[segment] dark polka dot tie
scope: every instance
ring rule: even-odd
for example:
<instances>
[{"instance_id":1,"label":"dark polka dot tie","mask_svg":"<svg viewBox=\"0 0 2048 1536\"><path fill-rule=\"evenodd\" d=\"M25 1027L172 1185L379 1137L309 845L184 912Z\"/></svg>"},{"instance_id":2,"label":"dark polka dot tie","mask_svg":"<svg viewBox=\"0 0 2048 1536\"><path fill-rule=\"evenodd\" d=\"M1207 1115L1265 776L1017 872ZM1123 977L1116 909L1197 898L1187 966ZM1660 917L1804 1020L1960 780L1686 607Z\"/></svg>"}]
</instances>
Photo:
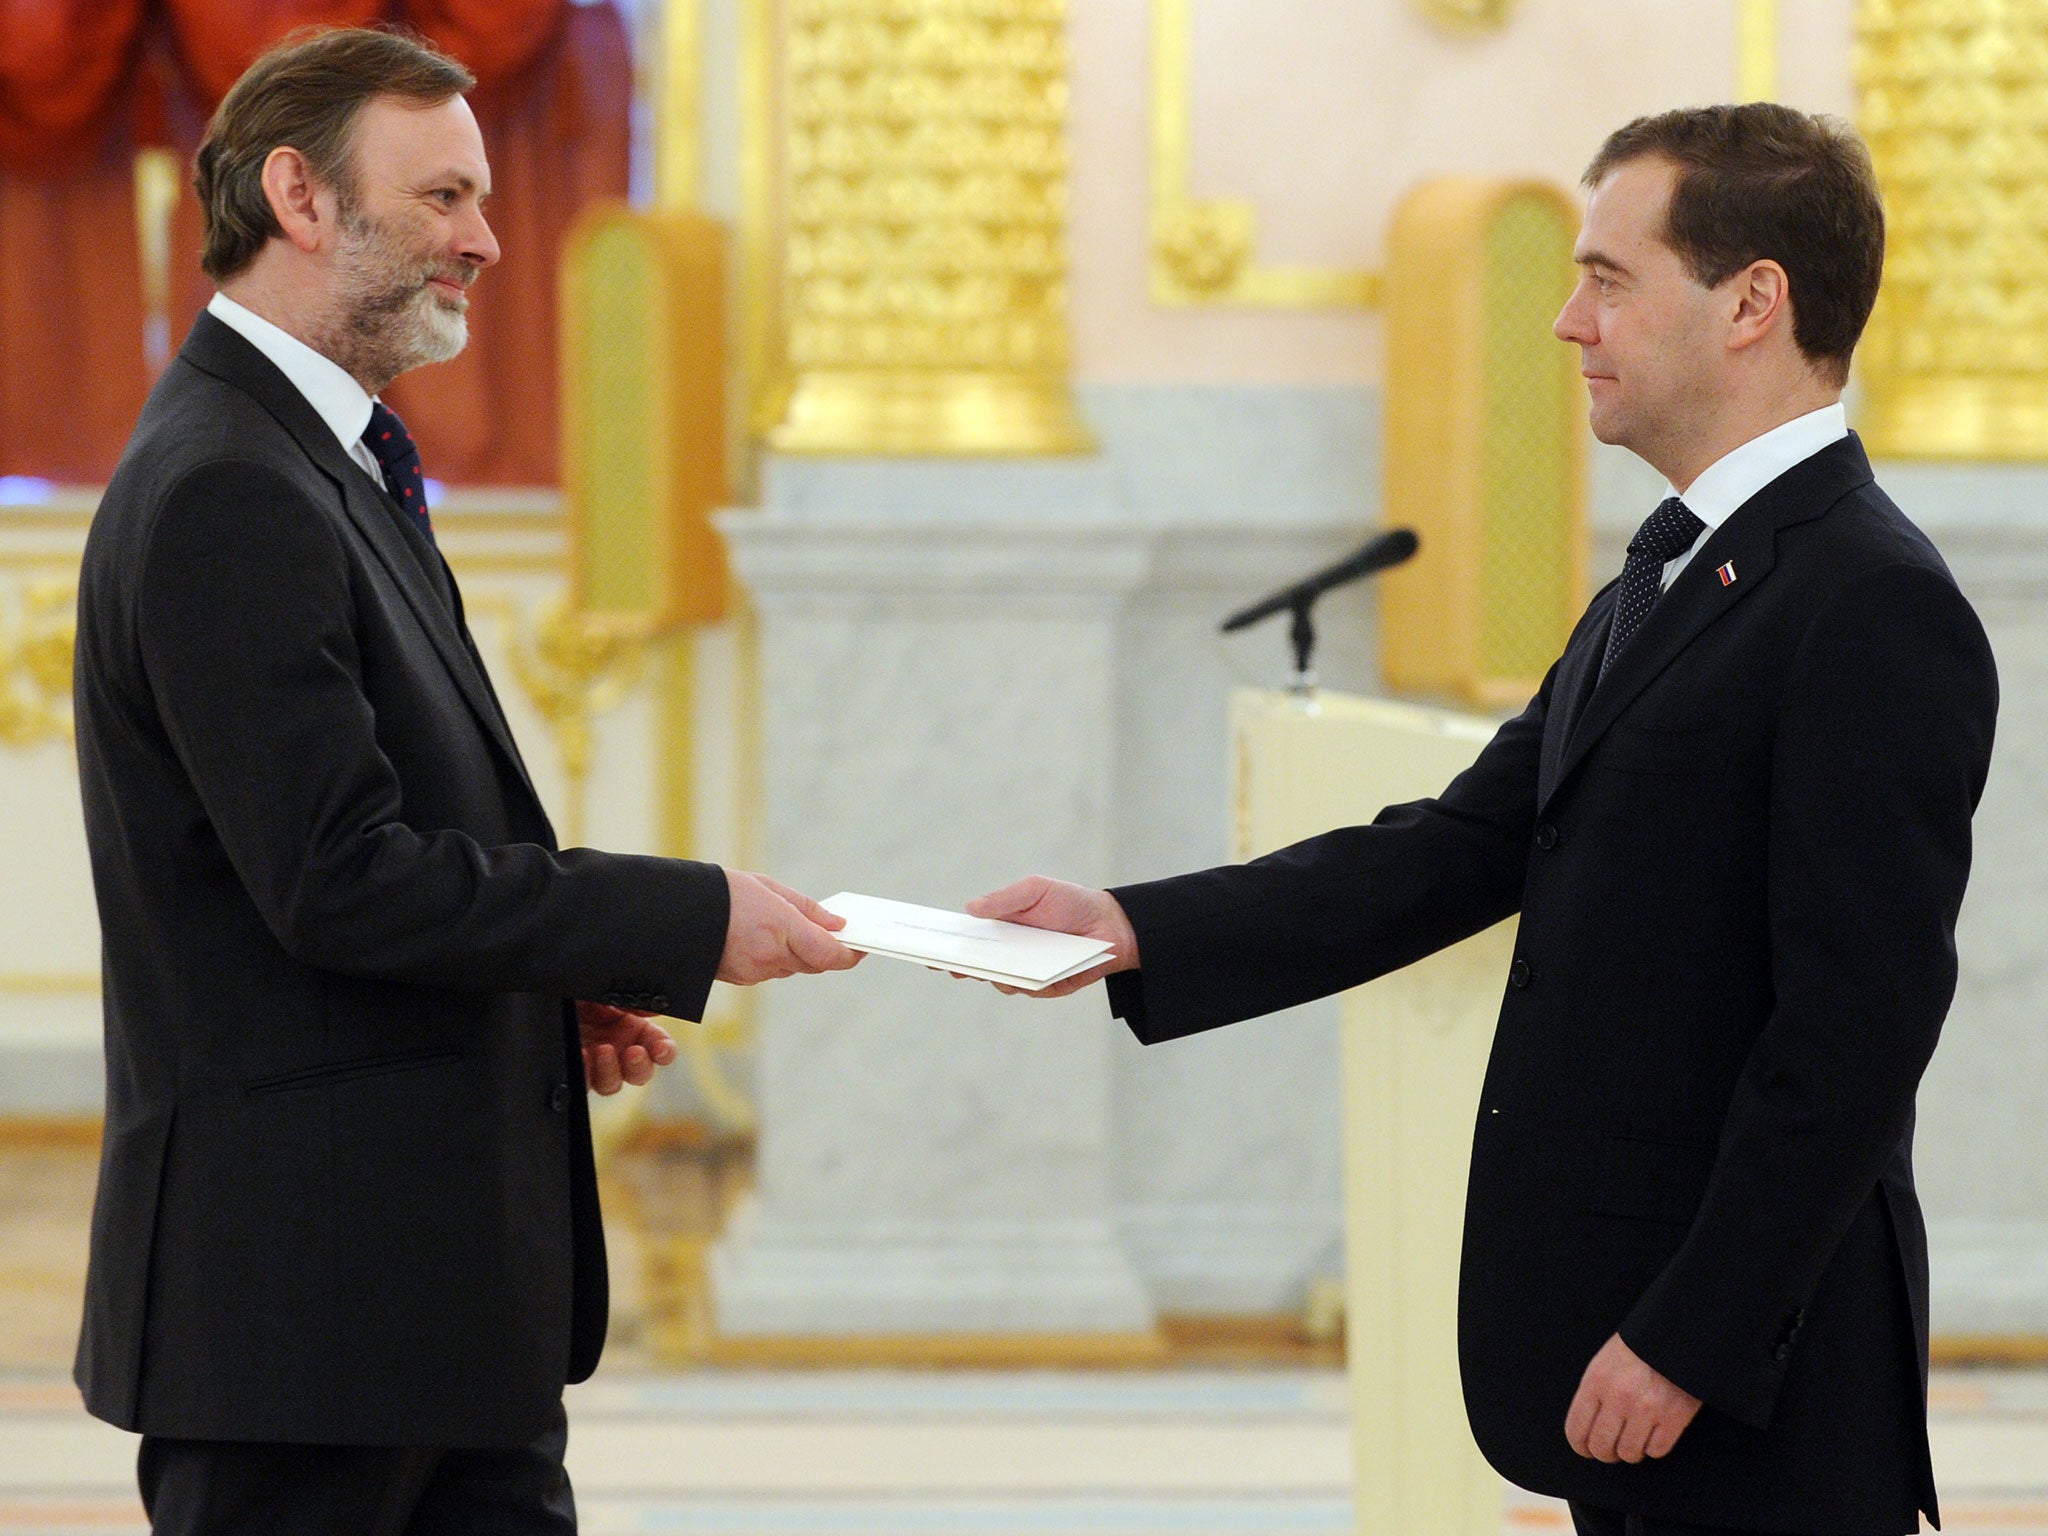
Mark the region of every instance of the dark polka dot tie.
<instances>
[{"instance_id":1,"label":"dark polka dot tie","mask_svg":"<svg viewBox=\"0 0 2048 1536\"><path fill-rule=\"evenodd\" d=\"M1630 541L1600 675L1603 679L1624 647L1639 629L1662 592L1662 570L1669 561L1692 547L1706 525L1677 496L1665 499L1643 523Z\"/></svg>"},{"instance_id":2,"label":"dark polka dot tie","mask_svg":"<svg viewBox=\"0 0 2048 1536\"><path fill-rule=\"evenodd\" d=\"M411 515L419 529L433 542L433 532L427 507L422 461L416 444L399 416L380 401L373 401L370 422L361 439L375 457L382 471L386 489L400 507Z\"/></svg>"}]
</instances>

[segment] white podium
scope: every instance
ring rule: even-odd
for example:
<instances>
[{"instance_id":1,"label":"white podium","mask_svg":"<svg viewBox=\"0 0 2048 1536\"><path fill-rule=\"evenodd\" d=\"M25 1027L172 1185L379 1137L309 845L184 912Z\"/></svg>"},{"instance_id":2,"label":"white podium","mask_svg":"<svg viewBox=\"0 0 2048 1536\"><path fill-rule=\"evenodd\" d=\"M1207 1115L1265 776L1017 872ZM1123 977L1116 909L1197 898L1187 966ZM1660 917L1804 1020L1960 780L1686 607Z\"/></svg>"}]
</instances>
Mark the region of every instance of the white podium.
<instances>
[{"instance_id":1,"label":"white podium","mask_svg":"<svg viewBox=\"0 0 2048 1536\"><path fill-rule=\"evenodd\" d=\"M1463 1406L1456 1353L1458 1261L1473 1121L1515 933L1513 920L1345 996L1342 1005L1347 1207L1347 1336L1353 1411L1358 1536L1498 1536L1504 1486L1474 1445ZM1237 853L1248 858L1337 826L1370 821L1384 805L1434 795L1474 758L1496 729L1491 720L1390 702L1324 693L1310 710L1284 693L1240 692L1232 700Z\"/></svg>"}]
</instances>

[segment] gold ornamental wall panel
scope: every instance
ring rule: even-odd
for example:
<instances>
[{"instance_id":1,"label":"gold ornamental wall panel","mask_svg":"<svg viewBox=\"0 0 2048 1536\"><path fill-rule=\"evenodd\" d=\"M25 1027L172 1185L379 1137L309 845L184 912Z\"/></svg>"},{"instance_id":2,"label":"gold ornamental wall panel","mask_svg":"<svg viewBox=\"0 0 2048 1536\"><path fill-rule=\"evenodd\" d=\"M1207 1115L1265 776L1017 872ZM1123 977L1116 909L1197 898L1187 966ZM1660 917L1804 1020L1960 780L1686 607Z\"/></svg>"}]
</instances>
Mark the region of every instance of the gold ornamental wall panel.
<instances>
[{"instance_id":1,"label":"gold ornamental wall panel","mask_svg":"<svg viewBox=\"0 0 2048 1536\"><path fill-rule=\"evenodd\" d=\"M608 201L586 209L570 230L561 266L563 489L571 530L573 604L584 615L608 617L646 634L724 618L730 585L723 542L711 525L711 514L730 500L726 461L725 266L723 230L701 214L677 210L644 211Z\"/></svg>"},{"instance_id":2,"label":"gold ornamental wall panel","mask_svg":"<svg viewBox=\"0 0 2048 1536\"><path fill-rule=\"evenodd\" d=\"M1888 246L1883 289L1856 361L1863 388L1859 427L1875 453L1901 457L1985 459L2048 458L2048 0L1860 0L1855 68L1863 129L1887 204Z\"/></svg>"},{"instance_id":3,"label":"gold ornamental wall panel","mask_svg":"<svg viewBox=\"0 0 2048 1536\"><path fill-rule=\"evenodd\" d=\"M789 391L769 445L783 452L915 454L1069 453L1092 448L1071 403L1067 309L1067 58L1062 0L788 0L784 38L785 259L781 307Z\"/></svg>"},{"instance_id":4,"label":"gold ornamental wall panel","mask_svg":"<svg viewBox=\"0 0 2048 1536\"><path fill-rule=\"evenodd\" d=\"M1580 214L1572 195L1546 182L1457 177L1427 182L1402 202L1389 237L1384 521L1420 533L1421 556L1383 579L1380 601L1383 671L1390 686L1489 708L1521 704L1563 648L1585 600L1587 545L1585 398L1575 349L1557 343L1550 326L1576 282L1572 251Z\"/></svg>"}]
</instances>

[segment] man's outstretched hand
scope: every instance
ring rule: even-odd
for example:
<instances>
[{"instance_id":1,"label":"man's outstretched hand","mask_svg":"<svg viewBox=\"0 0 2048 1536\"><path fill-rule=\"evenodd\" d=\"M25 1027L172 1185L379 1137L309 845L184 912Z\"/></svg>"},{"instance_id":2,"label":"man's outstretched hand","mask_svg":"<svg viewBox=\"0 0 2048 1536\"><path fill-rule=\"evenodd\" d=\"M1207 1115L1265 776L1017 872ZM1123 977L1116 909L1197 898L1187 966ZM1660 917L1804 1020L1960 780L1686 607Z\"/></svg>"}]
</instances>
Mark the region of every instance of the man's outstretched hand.
<instances>
[{"instance_id":1,"label":"man's outstretched hand","mask_svg":"<svg viewBox=\"0 0 2048 1536\"><path fill-rule=\"evenodd\" d=\"M590 1089L602 1095L616 1094L625 1083L643 1087L655 1074L658 1067L674 1062L678 1050L668 1031L647 1015L589 1001L578 1001L577 1006L586 1081Z\"/></svg>"},{"instance_id":2,"label":"man's outstretched hand","mask_svg":"<svg viewBox=\"0 0 2048 1536\"><path fill-rule=\"evenodd\" d=\"M765 876L727 869L731 915L717 979L744 986L796 974L849 969L863 957L831 937L833 932L844 927L844 920L809 898Z\"/></svg>"},{"instance_id":3,"label":"man's outstretched hand","mask_svg":"<svg viewBox=\"0 0 2048 1536\"><path fill-rule=\"evenodd\" d=\"M1062 982L1024 995L1046 999L1066 996L1110 974L1138 967L1137 938L1123 909L1108 892L1034 875L978 898L967 905L968 914L1071 934L1111 943L1114 952L1102 964ZM998 985L998 990L1015 995L1020 989Z\"/></svg>"},{"instance_id":4,"label":"man's outstretched hand","mask_svg":"<svg viewBox=\"0 0 2048 1536\"><path fill-rule=\"evenodd\" d=\"M1669 1454L1703 1404L1647 1364L1616 1333L1590 1362L1569 1410L1564 1428L1567 1440L1576 1454L1599 1461L1635 1463Z\"/></svg>"}]
</instances>

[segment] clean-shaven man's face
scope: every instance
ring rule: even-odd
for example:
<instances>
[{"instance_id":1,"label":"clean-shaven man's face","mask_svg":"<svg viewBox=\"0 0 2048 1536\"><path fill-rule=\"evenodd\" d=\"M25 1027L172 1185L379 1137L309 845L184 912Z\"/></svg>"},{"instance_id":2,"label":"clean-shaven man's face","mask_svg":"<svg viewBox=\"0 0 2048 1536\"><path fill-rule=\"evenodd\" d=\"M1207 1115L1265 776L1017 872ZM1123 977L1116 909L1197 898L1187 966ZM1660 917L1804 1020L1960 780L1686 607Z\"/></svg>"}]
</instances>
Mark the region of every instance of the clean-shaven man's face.
<instances>
[{"instance_id":1,"label":"clean-shaven man's face","mask_svg":"<svg viewBox=\"0 0 2048 1536\"><path fill-rule=\"evenodd\" d=\"M338 200L340 237L332 258L336 297L327 352L358 378L389 381L410 368L455 357L467 341L467 290L481 270L497 261L500 249L482 213L491 180L480 133L467 102L459 96L427 108L387 96L367 103L356 119L353 150L356 185Z\"/></svg>"},{"instance_id":2,"label":"clean-shaven man's face","mask_svg":"<svg viewBox=\"0 0 2048 1536\"><path fill-rule=\"evenodd\" d=\"M1575 254L1580 274L1576 288L1553 326L1558 339L1578 345L1590 395L1590 424L1600 442L1626 446L1655 464L1659 445L1708 413L1727 348L1728 307L1717 291L1697 282L1662 236L1677 168L1662 157L1645 156L1620 165L1591 192Z\"/></svg>"}]
</instances>

